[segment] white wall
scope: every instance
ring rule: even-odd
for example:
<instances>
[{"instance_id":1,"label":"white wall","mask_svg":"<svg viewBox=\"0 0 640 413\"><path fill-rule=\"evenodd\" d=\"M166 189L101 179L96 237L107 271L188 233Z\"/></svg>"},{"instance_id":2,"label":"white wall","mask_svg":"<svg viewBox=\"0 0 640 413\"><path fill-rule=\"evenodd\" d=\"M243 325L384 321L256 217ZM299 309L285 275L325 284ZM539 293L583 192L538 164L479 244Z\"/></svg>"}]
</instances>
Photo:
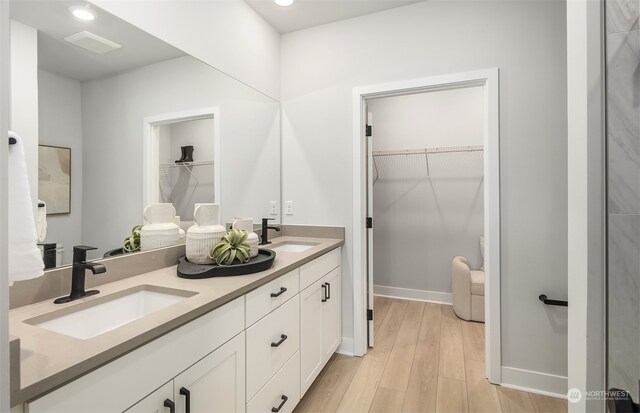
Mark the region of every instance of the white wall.
<instances>
[{"instance_id":1,"label":"white wall","mask_svg":"<svg viewBox=\"0 0 640 413\"><path fill-rule=\"evenodd\" d=\"M145 118L196 109L220 106L221 214L226 223L235 215L257 218L269 216L269 201L280 197L280 127L278 103L195 59L187 56L147 66L115 77L83 83L82 93L83 147L83 242L100 248L101 252L118 247L134 225L142 223L143 181L142 175L143 123Z\"/></svg>"},{"instance_id":2,"label":"white wall","mask_svg":"<svg viewBox=\"0 0 640 413\"><path fill-rule=\"evenodd\" d=\"M279 33L259 16L248 4L241 0L207 1L190 0L174 1L89 0L94 4L140 28L212 66L274 98L279 99L279 56L280 38Z\"/></svg>"},{"instance_id":3,"label":"white wall","mask_svg":"<svg viewBox=\"0 0 640 413\"><path fill-rule=\"evenodd\" d=\"M353 337L352 308L353 285L352 260L352 88L369 84L495 67L500 67L500 81L502 312L502 366L525 370L525 385L532 385L537 372L567 376L567 322L565 309L546 309L536 298L542 292L563 299L567 293L567 209L566 34L566 3L559 1L428 1L284 35L281 46L283 129L283 200L295 200L296 214L285 218L285 224L345 225L347 241L343 261L343 337Z\"/></svg>"},{"instance_id":4,"label":"white wall","mask_svg":"<svg viewBox=\"0 0 640 413\"><path fill-rule=\"evenodd\" d=\"M374 285L446 293L451 293L451 260L455 255L468 257L474 270L482 266L479 238L483 233L483 156L481 152L429 155L429 176L425 155L380 156L375 158L377 178L373 188L374 218ZM474 87L368 100L368 110L373 116L373 150L416 149L451 146L482 145L484 137L484 87Z\"/></svg>"},{"instance_id":5,"label":"white wall","mask_svg":"<svg viewBox=\"0 0 640 413\"><path fill-rule=\"evenodd\" d=\"M193 221L194 203L214 203L214 165L209 165L186 167L179 167L161 168L160 177L160 190L161 202L172 202L176 210L176 214L181 217L181 221ZM196 162L213 160L214 118L208 118L164 125L160 126L160 164L174 164L181 154L181 147L188 145L194 146L194 153L193 157Z\"/></svg>"},{"instance_id":6,"label":"white wall","mask_svg":"<svg viewBox=\"0 0 640 413\"><path fill-rule=\"evenodd\" d=\"M32 199L34 203L34 215L37 209L38 173L38 83L37 64L38 60L37 47L37 30L12 19L11 24L11 119L10 128L22 138L27 168L29 175L29 182Z\"/></svg>"},{"instance_id":7,"label":"white wall","mask_svg":"<svg viewBox=\"0 0 640 413\"><path fill-rule=\"evenodd\" d=\"M38 124L40 135L38 144L67 147L71 148L71 214L49 215L47 219L47 235L44 242L51 243L62 243L64 247L62 259L62 265L72 263L72 247L81 243L82 213L82 183L83 179L82 168L82 126L81 85L78 81L57 75L43 70L38 70L39 109Z\"/></svg>"}]
</instances>

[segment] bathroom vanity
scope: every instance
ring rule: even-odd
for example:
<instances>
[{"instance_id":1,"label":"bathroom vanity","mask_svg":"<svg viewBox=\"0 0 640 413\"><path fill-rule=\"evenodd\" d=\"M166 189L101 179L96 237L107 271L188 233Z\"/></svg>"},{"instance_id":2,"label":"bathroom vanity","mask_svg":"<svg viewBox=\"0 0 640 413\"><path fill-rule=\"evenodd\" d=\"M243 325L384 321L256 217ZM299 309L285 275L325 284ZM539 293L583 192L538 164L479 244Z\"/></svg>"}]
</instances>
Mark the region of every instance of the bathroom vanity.
<instances>
[{"instance_id":1,"label":"bathroom vanity","mask_svg":"<svg viewBox=\"0 0 640 413\"><path fill-rule=\"evenodd\" d=\"M278 252L272 269L251 275L195 280L177 278L175 265L100 286L100 294L62 306L46 301L14 309L10 313L11 334L21 339L21 386L11 397L14 412L177 412L202 411L215 412L266 411L289 412L293 409L341 343L341 239L284 236L276 238L269 247ZM129 315L131 320L118 326L108 324L123 322L116 313L130 307L145 308L159 308L144 315ZM96 323L83 323L76 318L66 331L63 322L91 311Z\"/></svg>"}]
</instances>

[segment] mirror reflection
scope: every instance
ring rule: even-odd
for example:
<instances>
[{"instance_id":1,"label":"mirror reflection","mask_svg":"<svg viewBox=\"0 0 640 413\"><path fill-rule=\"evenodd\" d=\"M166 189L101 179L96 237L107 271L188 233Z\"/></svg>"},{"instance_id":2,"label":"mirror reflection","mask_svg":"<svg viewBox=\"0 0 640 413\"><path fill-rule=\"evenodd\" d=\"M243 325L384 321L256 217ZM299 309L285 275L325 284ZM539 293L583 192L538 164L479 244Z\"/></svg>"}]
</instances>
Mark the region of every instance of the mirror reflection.
<instances>
[{"instance_id":1,"label":"mirror reflection","mask_svg":"<svg viewBox=\"0 0 640 413\"><path fill-rule=\"evenodd\" d=\"M73 13L78 2L17 0L11 2L12 128L24 141L33 200L40 200L34 207L47 267L71 264L73 245L83 244L98 247L88 255L94 259L109 253L121 253L125 239L131 236L133 227L144 223L143 212L147 205L157 203L172 203L184 231L191 225L195 203L219 203L221 223L232 222L235 217L252 218L256 224L265 216L280 222L280 115L278 102L93 5L82 6L95 17L90 21L78 19Z\"/></svg>"}]
</instances>

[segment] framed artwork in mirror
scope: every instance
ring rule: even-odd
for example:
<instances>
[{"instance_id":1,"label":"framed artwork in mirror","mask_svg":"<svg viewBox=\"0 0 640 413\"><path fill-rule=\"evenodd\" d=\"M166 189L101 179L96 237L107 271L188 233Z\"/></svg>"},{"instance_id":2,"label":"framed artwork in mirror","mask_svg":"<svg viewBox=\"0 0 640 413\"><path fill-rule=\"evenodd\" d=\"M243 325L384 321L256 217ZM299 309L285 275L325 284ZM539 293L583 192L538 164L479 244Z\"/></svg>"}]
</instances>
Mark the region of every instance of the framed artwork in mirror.
<instances>
[{"instance_id":1,"label":"framed artwork in mirror","mask_svg":"<svg viewBox=\"0 0 640 413\"><path fill-rule=\"evenodd\" d=\"M47 211L47 215L71 214L71 148L46 145L39 145L38 158L38 199L46 203Z\"/></svg>"}]
</instances>

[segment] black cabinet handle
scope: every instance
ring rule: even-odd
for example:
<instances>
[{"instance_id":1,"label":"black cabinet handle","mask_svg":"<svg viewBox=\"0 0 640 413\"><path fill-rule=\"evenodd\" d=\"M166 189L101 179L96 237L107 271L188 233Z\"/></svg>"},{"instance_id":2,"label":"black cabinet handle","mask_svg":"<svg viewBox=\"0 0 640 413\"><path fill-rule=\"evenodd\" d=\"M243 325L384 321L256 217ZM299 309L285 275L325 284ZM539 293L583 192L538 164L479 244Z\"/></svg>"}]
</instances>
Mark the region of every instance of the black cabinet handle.
<instances>
[{"instance_id":1,"label":"black cabinet handle","mask_svg":"<svg viewBox=\"0 0 640 413\"><path fill-rule=\"evenodd\" d=\"M327 286L327 299L330 299L331 297L331 288L330 290L331 284L327 282L326 284Z\"/></svg>"},{"instance_id":2,"label":"black cabinet handle","mask_svg":"<svg viewBox=\"0 0 640 413\"><path fill-rule=\"evenodd\" d=\"M282 338L277 342L273 342L271 343L271 347L278 347L288 338L287 335L283 334L280 337Z\"/></svg>"},{"instance_id":3,"label":"black cabinet handle","mask_svg":"<svg viewBox=\"0 0 640 413\"><path fill-rule=\"evenodd\" d=\"M169 408L170 413L175 413L175 404L172 400L168 399L165 399L164 404L164 406Z\"/></svg>"},{"instance_id":4,"label":"black cabinet handle","mask_svg":"<svg viewBox=\"0 0 640 413\"><path fill-rule=\"evenodd\" d=\"M180 394L184 396L185 396L185 413L190 413L190 392L187 388L183 387L181 387L179 391Z\"/></svg>"},{"instance_id":5,"label":"black cabinet handle","mask_svg":"<svg viewBox=\"0 0 640 413\"><path fill-rule=\"evenodd\" d=\"M281 295L288 290L284 287L281 287L279 292L277 293L272 293L269 295L273 298L277 297Z\"/></svg>"},{"instance_id":6,"label":"black cabinet handle","mask_svg":"<svg viewBox=\"0 0 640 413\"><path fill-rule=\"evenodd\" d=\"M323 285L322 283L322 292L323 298L321 300L322 302L326 302L327 300L327 287L325 282Z\"/></svg>"},{"instance_id":7,"label":"black cabinet handle","mask_svg":"<svg viewBox=\"0 0 640 413\"><path fill-rule=\"evenodd\" d=\"M281 399L282 401L278 407L272 407L271 412L274 413L278 413L284 405L288 400L288 398L286 395L282 395Z\"/></svg>"}]
</instances>

